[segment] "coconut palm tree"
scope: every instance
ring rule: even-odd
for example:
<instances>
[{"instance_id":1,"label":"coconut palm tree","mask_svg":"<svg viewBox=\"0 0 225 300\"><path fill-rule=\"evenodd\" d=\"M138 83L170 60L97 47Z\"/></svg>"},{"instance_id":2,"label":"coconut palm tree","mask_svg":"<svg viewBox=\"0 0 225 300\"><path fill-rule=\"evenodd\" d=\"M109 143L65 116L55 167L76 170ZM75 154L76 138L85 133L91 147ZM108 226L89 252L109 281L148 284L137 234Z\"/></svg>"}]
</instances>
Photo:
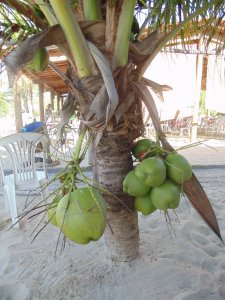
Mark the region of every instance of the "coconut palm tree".
<instances>
[{"instance_id":1,"label":"coconut palm tree","mask_svg":"<svg viewBox=\"0 0 225 300\"><path fill-rule=\"evenodd\" d=\"M224 1L214 0L189 1L119 0L48 0L25 0L21 1L9 0L0 0L1 24L1 53L8 71L12 75L18 73L34 56L38 49L52 45L59 47L68 58L69 66L66 80L69 92L67 104L63 110L63 119L65 123L75 111L79 111L81 121L95 137L92 144L96 178L101 188L113 193L103 193L108 205L107 217L109 225L105 232L106 244L111 258L121 261L133 260L138 254L139 242L138 217L133 207L133 198L124 193L122 189L122 183L125 176L133 167L131 149L135 140L144 134L144 128L142 112L143 103L147 108L154 124L158 139L164 148L172 150L161 129L157 112L152 95L152 90L163 98L163 92L169 88L144 78L144 73L153 60L161 50L169 45L175 45L179 39L183 46L188 45L191 36L196 35L201 36L206 50L211 40L216 38L218 51L223 49L224 43L224 25L223 20L225 12ZM214 213L204 192L194 174L191 181L184 185L184 192L213 230L220 236L219 230ZM10 53L6 56L3 45L7 45ZM220 26L221 33L216 29Z\"/></svg>"}]
</instances>

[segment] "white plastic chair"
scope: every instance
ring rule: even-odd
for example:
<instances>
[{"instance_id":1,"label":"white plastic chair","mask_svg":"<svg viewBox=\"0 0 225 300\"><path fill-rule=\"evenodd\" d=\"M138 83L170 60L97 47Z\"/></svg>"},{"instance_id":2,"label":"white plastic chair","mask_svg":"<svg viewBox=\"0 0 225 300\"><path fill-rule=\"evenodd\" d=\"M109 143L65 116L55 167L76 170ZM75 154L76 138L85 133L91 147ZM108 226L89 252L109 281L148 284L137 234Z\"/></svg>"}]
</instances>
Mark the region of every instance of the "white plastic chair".
<instances>
[{"instance_id":1,"label":"white plastic chair","mask_svg":"<svg viewBox=\"0 0 225 300\"><path fill-rule=\"evenodd\" d=\"M10 158L12 163L13 169L13 174L5 175L2 166L0 166L1 176L2 177L1 181L3 188L3 196L8 207L14 227L19 228L19 223L17 217L18 217L17 213L16 196L17 191L34 191L42 185L47 181L47 175L45 162L46 150L48 143L48 138L40 133L22 133L12 134L6 137L0 138L0 147L3 147ZM36 170L35 161L35 151L43 152L43 171ZM47 189L44 189L41 193L43 201L47 196Z\"/></svg>"},{"instance_id":2,"label":"white plastic chair","mask_svg":"<svg viewBox=\"0 0 225 300\"><path fill-rule=\"evenodd\" d=\"M1 163L1 159L0 162L0 184L1 190L3 193L3 198L5 207L7 211L11 211L9 209L9 204L7 200L8 196L7 198L6 188L6 184L5 181L3 168Z\"/></svg>"}]
</instances>

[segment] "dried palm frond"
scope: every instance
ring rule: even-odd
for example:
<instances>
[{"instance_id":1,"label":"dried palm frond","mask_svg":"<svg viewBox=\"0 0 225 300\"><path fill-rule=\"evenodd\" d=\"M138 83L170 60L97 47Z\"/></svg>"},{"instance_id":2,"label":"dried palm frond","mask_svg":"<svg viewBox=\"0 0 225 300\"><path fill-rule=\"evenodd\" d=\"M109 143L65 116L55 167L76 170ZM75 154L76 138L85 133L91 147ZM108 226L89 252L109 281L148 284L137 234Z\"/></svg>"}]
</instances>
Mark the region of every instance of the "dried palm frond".
<instances>
[{"instance_id":1,"label":"dried palm frond","mask_svg":"<svg viewBox=\"0 0 225 300\"><path fill-rule=\"evenodd\" d=\"M92 55L101 73L102 78L104 82L99 91L96 91L95 95L89 108L85 120L82 120L82 122L90 127L95 128L99 130L103 130L107 125L108 121L112 118L117 107L119 99L116 87L115 86L113 75L105 58L101 52L96 46L89 42L88 45ZM95 120L88 120L94 115L95 115Z\"/></svg>"},{"instance_id":2,"label":"dried palm frond","mask_svg":"<svg viewBox=\"0 0 225 300\"><path fill-rule=\"evenodd\" d=\"M117 90L115 86L113 75L106 60L104 56L98 48L93 44L89 42L88 44L92 55L93 56L95 61L99 68L106 88L109 100L109 103L107 107L106 116L106 122L107 124L107 120L111 118L114 113L119 101Z\"/></svg>"},{"instance_id":3,"label":"dried palm frond","mask_svg":"<svg viewBox=\"0 0 225 300\"><path fill-rule=\"evenodd\" d=\"M146 85L150 87L161 101L164 102L163 91L167 91L172 90L172 87L171 87L167 85L162 85L155 82L146 78L143 78L142 81L143 81L147 84Z\"/></svg>"},{"instance_id":4,"label":"dried palm frond","mask_svg":"<svg viewBox=\"0 0 225 300\"><path fill-rule=\"evenodd\" d=\"M208 197L205 192L200 183L194 173L190 181L186 182L184 185L184 191L187 197L192 204L203 219L215 233L223 242L221 235L216 216L208 198Z\"/></svg>"},{"instance_id":5,"label":"dried palm frond","mask_svg":"<svg viewBox=\"0 0 225 300\"><path fill-rule=\"evenodd\" d=\"M15 76L34 56L38 49L49 46L54 45L58 45L63 51L69 60L73 63L73 59L67 44L64 33L59 25L55 25L40 32L36 33L20 44L2 60L6 67L9 75L10 81L10 85L12 85ZM88 40L95 43L99 46L104 45L105 33L105 25L102 21L94 22L88 22L84 21L79 23L84 34Z\"/></svg>"},{"instance_id":6,"label":"dried palm frond","mask_svg":"<svg viewBox=\"0 0 225 300\"><path fill-rule=\"evenodd\" d=\"M3 62L6 66L11 85L12 85L14 78L19 71L33 58L38 49L52 45L56 44L65 45L65 38L63 33L60 27L57 25L41 32L35 34L23 42L19 45L3 59Z\"/></svg>"},{"instance_id":7,"label":"dried palm frond","mask_svg":"<svg viewBox=\"0 0 225 300\"><path fill-rule=\"evenodd\" d=\"M81 21L83 22L79 22L81 29L85 36L87 40L95 44L99 49L103 49L104 48L105 38L105 22L103 21Z\"/></svg>"},{"instance_id":8,"label":"dried palm frond","mask_svg":"<svg viewBox=\"0 0 225 300\"><path fill-rule=\"evenodd\" d=\"M129 110L131 105L134 103L135 99L136 99L135 94L133 91L129 91L122 102L120 104L117 108L115 112L115 114L116 122L119 123L121 117L126 114Z\"/></svg>"},{"instance_id":9,"label":"dried palm frond","mask_svg":"<svg viewBox=\"0 0 225 300\"><path fill-rule=\"evenodd\" d=\"M158 43L165 37L165 33L162 33L158 30L157 30L148 35L145 39L141 41L137 41L136 43L130 43L130 48L129 48L131 60L132 59L136 65L138 65L143 64L143 63L151 54L155 49Z\"/></svg>"}]
</instances>

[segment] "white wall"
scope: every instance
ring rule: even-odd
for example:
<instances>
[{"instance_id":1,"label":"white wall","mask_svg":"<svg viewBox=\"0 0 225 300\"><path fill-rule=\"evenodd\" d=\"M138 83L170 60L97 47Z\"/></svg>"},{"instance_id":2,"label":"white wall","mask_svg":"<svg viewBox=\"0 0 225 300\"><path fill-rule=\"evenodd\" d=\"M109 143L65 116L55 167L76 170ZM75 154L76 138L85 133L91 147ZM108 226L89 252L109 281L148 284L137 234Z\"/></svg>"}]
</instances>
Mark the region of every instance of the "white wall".
<instances>
[{"instance_id":1,"label":"white wall","mask_svg":"<svg viewBox=\"0 0 225 300\"><path fill-rule=\"evenodd\" d=\"M183 54L167 53L160 53L154 60L145 73L145 77L146 77L160 84L167 84L174 89L170 91L164 92L164 104L157 100L156 101L161 120L169 119L173 118L177 110L180 110L182 116L188 116L192 115L193 103L195 95L196 69L196 55L192 54L188 55Z\"/></svg>"},{"instance_id":2,"label":"white wall","mask_svg":"<svg viewBox=\"0 0 225 300\"><path fill-rule=\"evenodd\" d=\"M224 58L223 56L219 57L214 56L216 55L212 55L208 57L208 69L207 78L206 99L206 108L210 110L215 110L222 113L225 113L225 63Z\"/></svg>"}]
</instances>

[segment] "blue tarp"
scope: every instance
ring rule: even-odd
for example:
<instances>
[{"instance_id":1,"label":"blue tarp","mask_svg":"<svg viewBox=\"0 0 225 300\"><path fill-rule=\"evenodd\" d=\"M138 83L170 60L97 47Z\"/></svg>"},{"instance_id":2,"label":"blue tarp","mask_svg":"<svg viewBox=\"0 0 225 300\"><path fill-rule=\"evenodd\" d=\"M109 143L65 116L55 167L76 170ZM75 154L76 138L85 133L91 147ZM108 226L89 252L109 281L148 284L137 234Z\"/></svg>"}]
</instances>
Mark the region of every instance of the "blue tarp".
<instances>
[{"instance_id":1,"label":"blue tarp","mask_svg":"<svg viewBox=\"0 0 225 300\"><path fill-rule=\"evenodd\" d=\"M44 125L44 123L42 122L34 122L30 123L21 128L21 132L34 132L41 127L45 126Z\"/></svg>"}]
</instances>

